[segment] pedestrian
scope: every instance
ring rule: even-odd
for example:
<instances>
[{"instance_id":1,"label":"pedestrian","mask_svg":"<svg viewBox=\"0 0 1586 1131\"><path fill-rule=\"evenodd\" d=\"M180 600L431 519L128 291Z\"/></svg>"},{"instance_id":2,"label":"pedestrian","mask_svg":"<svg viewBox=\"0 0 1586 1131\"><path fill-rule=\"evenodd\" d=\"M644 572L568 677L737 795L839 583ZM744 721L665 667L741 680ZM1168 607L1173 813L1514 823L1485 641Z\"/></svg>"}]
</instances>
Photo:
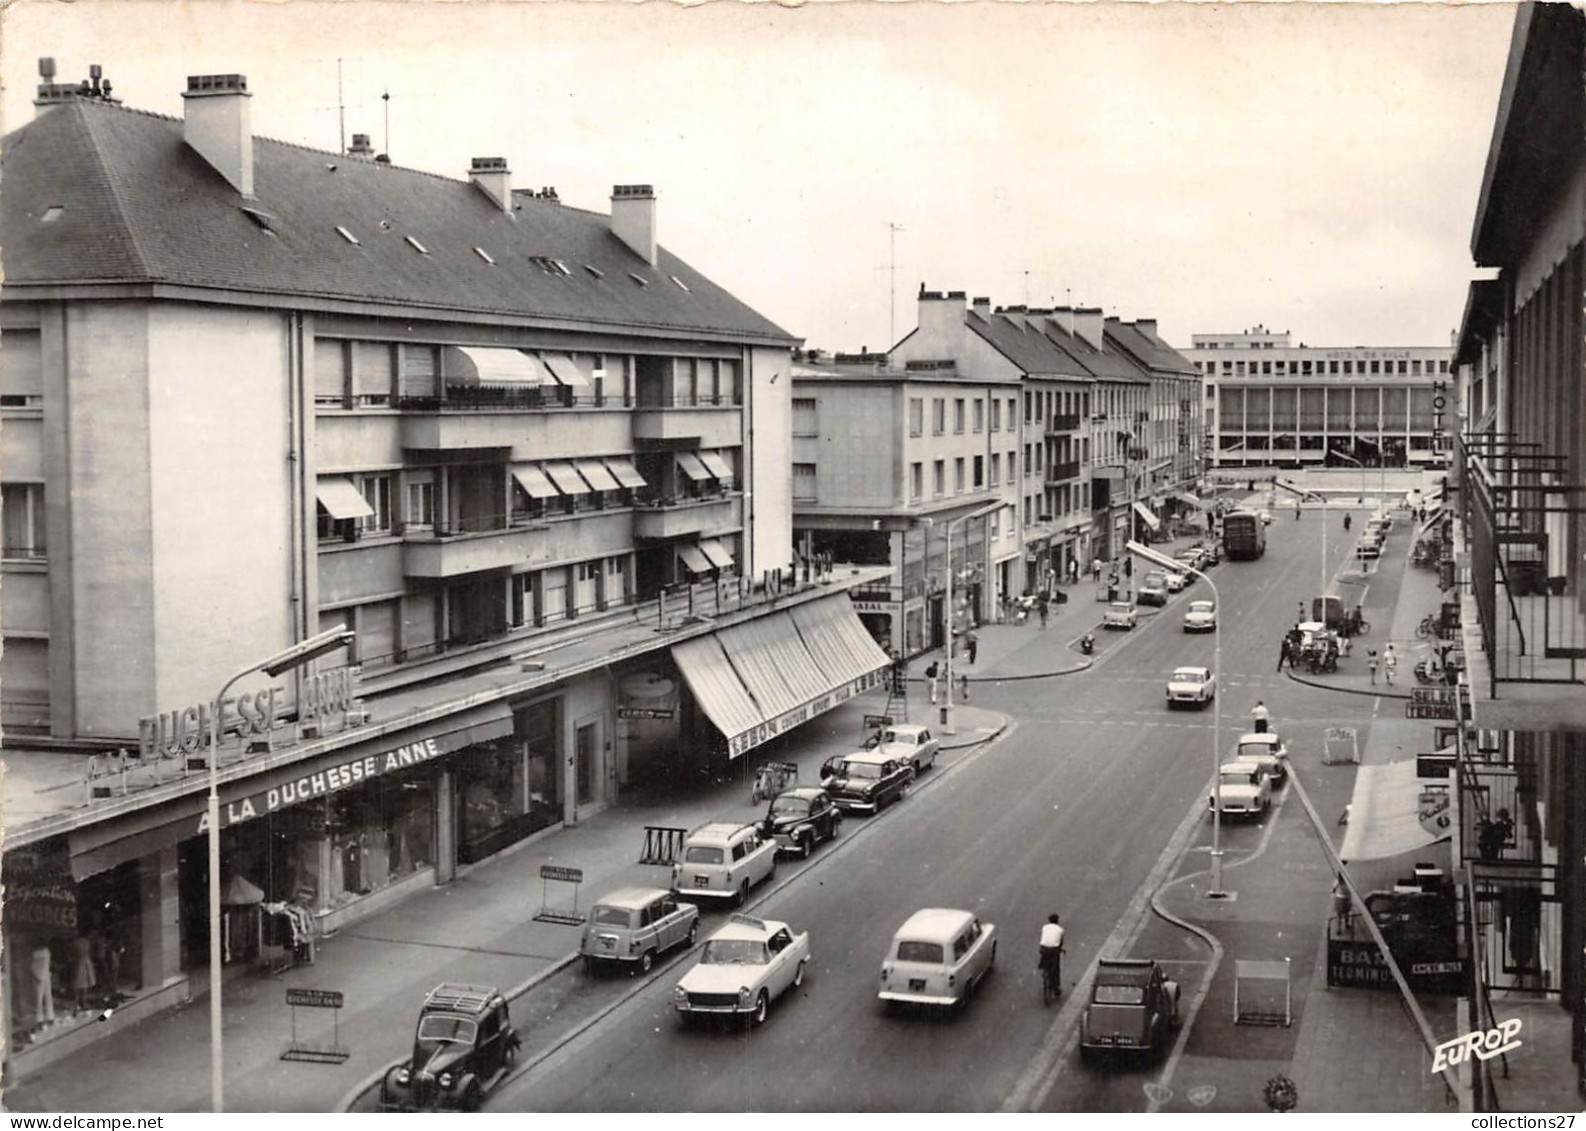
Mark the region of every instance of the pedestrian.
<instances>
[{"instance_id":1,"label":"pedestrian","mask_svg":"<svg viewBox=\"0 0 1586 1131\"><path fill-rule=\"evenodd\" d=\"M1391 686L1394 681L1393 677L1398 662L1397 655L1390 640L1385 646L1382 658L1382 664L1385 683Z\"/></svg>"},{"instance_id":2,"label":"pedestrian","mask_svg":"<svg viewBox=\"0 0 1586 1131\"><path fill-rule=\"evenodd\" d=\"M968 702L970 697L969 692L969 678L966 672L959 676L960 701L964 703Z\"/></svg>"},{"instance_id":3,"label":"pedestrian","mask_svg":"<svg viewBox=\"0 0 1586 1131\"><path fill-rule=\"evenodd\" d=\"M1379 662L1377 653L1375 649L1369 649L1367 656L1367 665L1370 676L1371 685L1375 686Z\"/></svg>"},{"instance_id":4,"label":"pedestrian","mask_svg":"<svg viewBox=\"0 0 1586 1131\"><path fill-rule=\"evenodd\" d=\"M1093 578L1095 582L1099 584L1103 570L1103 563L1100 557L1093 558L1092 567Z\"/></svg>"},{"instance_id":5,"label":"pedestrian","mask_svg":"<svg viewBox=\"0 0 1586 1131\"><path fill-rule=\"evenodd\" d=\"M1306 620L1306 612L1304 602L1300 601L1298 604L1298 612L1296 624L1296 630L1298 629L1298 625Z\"/></svg>"},{"instance_id":6,"label":"pedestrian","mask_svg":"<svg viewBox=\"0 0 1586 1131\"><path fill-rule=\"evenodd\" d=\"M965 635L965 640L968 662L971 666L975 663L978 651L978 634L972 629Z\"/></svg>"},{"instance_id":7,"label":"pedestrian","mask_svg":"<svg viewBox=\"0 0 1586 1131\"><path fill-rule=\"evenodd\" d=\"M1038 608L1040 623L1040 627L1044 630L1047 626L1049 614L1049 602L1044 592L1038 599Z\"/></svg>"},{"instance_id":8,"label":"pedestrian","mask_svg":"<svg viewBox=\"0 0 1586 1131\"><path fill-rule=\"evenodd\" d=\"M924 673L929 683L929 700L932 705L937 703L939 687L939 666L937 661L933 660L926 668Z\"/></svg>"},{"instance_id":9,"label":"pedestrian","mask_svg":"<svg viewBox=\"0 0 1586 1131\"><path fill-rule=\"evenodd\" d=\"M1070 586L1078 583L1079 569L1077 559L1070 559L1068 566L1068 577Z\"/></svg>"},{"instance_id":10,"label":"pedestrian","mask_svg":"<svg viewBox=\"0 0 1586 1131\"><path fill-rule=\"evenodd\" d=\"M1254 732L1259 733L1264 733L1268 731L1269 713L1263 701L1259 700L1251 712L1254 722Z\"/></svg>"},{"instance_id":11,"label":"pedestrian","mask_svg":"<svg viewBox=\"0 0 1586 1131\"><path fill-rule=\"evenodd\" d=\"M1293 663L1290 638L1286 635L1281 641L1280 650L1280 654L1276 671L1281 672L1286 662L1292 667Z\"/></svg>"},{"instance_id":12,"label":"pedestrian","mask_svg":"<svg viewBox=\"0 0 1586 1131\"><path fill-rule=\"evenodd\" d=\"M1341 933L1352 934L1353 926L1353 911L1351 897L1342 874L1339 873L1332 891L1334 917L1338 920Z\"/></svg>"}]
</instances>

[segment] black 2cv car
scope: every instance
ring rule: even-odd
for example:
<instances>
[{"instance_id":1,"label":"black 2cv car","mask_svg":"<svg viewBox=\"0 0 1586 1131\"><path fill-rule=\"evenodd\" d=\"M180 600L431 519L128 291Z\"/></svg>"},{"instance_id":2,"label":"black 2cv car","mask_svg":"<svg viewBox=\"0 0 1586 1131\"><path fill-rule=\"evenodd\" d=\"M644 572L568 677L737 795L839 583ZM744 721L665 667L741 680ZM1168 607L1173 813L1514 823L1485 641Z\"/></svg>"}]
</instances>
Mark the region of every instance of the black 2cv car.
<instances>
[{"instance_id":1,"label":"black 2cv car","mask_svg":"<svg viewBox=\"0 0 1586 1131\"><path fill-rule=\"evenodd\" d=\"M477 1111L487 1090L501 1080L516 1060L522 1039L511 1024L506 1000L496 988L444 982L429 993L420 1011L412 1059L389 1070L381 1083L381 1110L413 1111L443 1109Z\"/></svg>"}]
</instances>

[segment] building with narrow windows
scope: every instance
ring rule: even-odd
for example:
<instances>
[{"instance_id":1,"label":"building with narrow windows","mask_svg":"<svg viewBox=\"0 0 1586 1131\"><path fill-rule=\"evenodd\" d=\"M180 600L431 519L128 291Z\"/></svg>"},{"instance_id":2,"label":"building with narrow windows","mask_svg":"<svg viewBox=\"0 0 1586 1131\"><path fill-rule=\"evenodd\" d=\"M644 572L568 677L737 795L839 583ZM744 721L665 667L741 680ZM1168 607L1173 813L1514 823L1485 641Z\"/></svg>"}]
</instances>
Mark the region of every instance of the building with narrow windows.
<instances>
[{"instance_id":1,"label":"building with narrow windows","mask_svg":"<svg viewBox=\"0 0 1586 1131\"><path fill-rule=\"evenodd\" d=\"M1258 326L1241 333L1193 334L1190 356L1204 379L1206 449L1213 467L1284 466L1441 467L1448 463L1451 438L1437 427L1437 398L1450 398L1450 347L1320 347L1291 343L1291 334Z\"/></svg>"},{"instance_id":2,"label":"building with narrow windows","mask_svg":"<svg viewBox=\"0 0 1586 1131\"><path fill-rule=\"evenodd\" d=\"M3 140L0 447L4 648L0 684L5 739L4 1002L9 1072L21 1073L150 1011L183 1001L212 931L205 900L211 880L264 919L261 930L226 929L228 961L252 963L299 936L338 928L522 840L616 801L627 787L728 762L875 682L888 660L858 622L845 589L882 571L820 577L793 549L789 353L796 339L663 246L652 186L616 185L603 212L516 187L506 160L481 156L455 179L389 165L360 145L344 155L254 136L244 75L190 76L180 119L120 106L94 82L40 85L36 116ZM39 1016L36 970L64 972L84 947L100 962L99 995L115 1012ZM267 678L257 669L289 647L341 624L355 631L351 651ZM204 804L210 757L221 779L223 871L208 875ZM742 661L771 649L776 670Z\"/></svg>"},{"instance_id":3,"label":"building with narrow windows","mask_svg":"<svg viewBox=\"0 0 1586 1131\"><path fill-rule=\"evenodd\" d=\"M1454 844L1460 873L1460 938L1466 953L1463 1012L1473 1030L1515 1018L1523 1025L1524 1061L1471 1060L1463 1102L1476 1111L1575 1110L1586 1097L1586 351L1586 149L1582 148L1586 15L1568 5L1524 4L1518 7L1470 242L1473 264L1497 274L1471 283L1454 356L1462 416L1448 502L1451 601L1459 612L1458 642L1468 663L1452 733L1458 749Z\"/></svg>"}]
</instances>

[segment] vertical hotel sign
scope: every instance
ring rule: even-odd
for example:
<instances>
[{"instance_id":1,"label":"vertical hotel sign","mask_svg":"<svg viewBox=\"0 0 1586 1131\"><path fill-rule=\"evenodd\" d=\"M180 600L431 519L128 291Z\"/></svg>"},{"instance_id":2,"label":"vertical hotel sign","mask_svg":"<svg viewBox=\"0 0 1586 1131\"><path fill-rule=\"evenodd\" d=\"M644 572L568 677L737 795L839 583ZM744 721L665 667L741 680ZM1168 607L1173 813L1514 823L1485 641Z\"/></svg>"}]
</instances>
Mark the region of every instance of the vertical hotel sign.
<instances>
[{"instance_id":1,"label":"vertical hotel sign","mask_svg":"<svg viewBox=\"0 0 1586 1131\"><path fill-rule=\"evenodd\" d=\"M1433 383L1432 388L1433 395L1432 404L1432 450L1439 452L1449 450L1444 430L1444 420L1447 407L1447 382L1439 380Z\"/></svg>"}]
</instances>

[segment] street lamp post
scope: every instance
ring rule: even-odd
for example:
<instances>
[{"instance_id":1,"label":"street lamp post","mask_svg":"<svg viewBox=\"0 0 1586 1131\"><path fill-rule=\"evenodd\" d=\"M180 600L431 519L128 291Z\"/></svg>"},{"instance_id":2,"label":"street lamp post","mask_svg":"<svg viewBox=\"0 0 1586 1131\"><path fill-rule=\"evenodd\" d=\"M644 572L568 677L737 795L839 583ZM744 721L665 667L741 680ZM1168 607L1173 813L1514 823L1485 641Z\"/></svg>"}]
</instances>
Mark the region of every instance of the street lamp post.
<instances>
[{"instance_id":1,"label":"street lamp post","mask_svg":"<svg viewBox=\"0 0 1586 1131\"><path fill-rule=\"evenodd\" d=\"M208 764L209 787L207 809L211 1059L212 1111L224 1111L221 948L220 819L218 788L218 760L222 710L230 687L245 676L260 670L272 677L305 664L327 653L351 644L355 634L344 626L321 633L238 671L223 684L211 707Z\"/></svg>"},{"instance_id":2,"label":"street lamp post","mask_svg":"<svg viewBox=\"0 0 1586 1131\"><path fill-rule=\"evenodd\" d=\"M1222 886L1222 853L1220 833L1221 821L1221 693L1213 696L1213 730L1212 734L1213 792L1212 886L1206 898L1221 899L1228 897ZM1205 581L1210 588L1217 615L1214 621L1214 655L1213 670L1220 681L1222 675L1220 630L1222 611L1220 597L1214 582L1201 570L1188 566L1137 542L1131 540L1126 547L1131 553L1163 568L1186 570Z\"/></svg>"},{"instance_id":3,"label":"street lamp post","mask_svg":"<svg viewBox=\"0 0 1586 1131\"><path fill-rule=\"evenodd\" d=\"M953 694L953 661L955 653L953 629L954 625L952 552L954 527L969 520L987 515L1003 507L1003 503L999 501L982 507L958 518L950 520L946 525L947 540L945 569L946 579L945 593L946 655L945 673L946 677L945 695L940 717L943 734L952 735L956 733L952 724Z\"/></svg>"}]
</instances>

